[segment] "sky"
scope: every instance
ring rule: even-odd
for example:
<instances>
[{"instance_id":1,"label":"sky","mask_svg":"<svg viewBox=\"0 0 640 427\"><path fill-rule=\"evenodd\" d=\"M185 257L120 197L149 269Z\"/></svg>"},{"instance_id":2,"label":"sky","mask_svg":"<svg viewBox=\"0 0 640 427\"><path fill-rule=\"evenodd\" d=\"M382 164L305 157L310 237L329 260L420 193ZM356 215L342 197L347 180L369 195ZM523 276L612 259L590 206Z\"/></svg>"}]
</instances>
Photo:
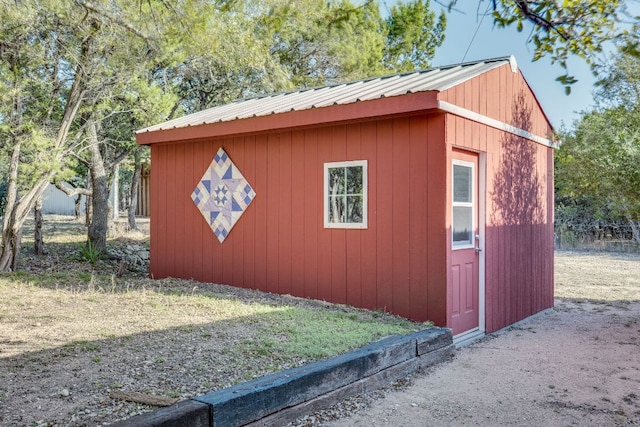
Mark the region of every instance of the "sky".
<instances>
[{"instance_id":1,"label":"sky","mask_svg":"<svg viewBox=\"0 0 640 427\"><path fill-rule=\"evenodd\" d=\"M579 58L571 58L568 63L569 73L577 78L578 82L572 86L571 95L566 95L562 84L554 80L565 71L557 64L553 65L547 57L532 63L533 45L527 43L530 33L526 27L522 32L518 32L515 27L505 28L494 27L492 16L480 17L477 10L479 2L470 0L460 0L456 7L457 11L452 11L446 15L448 19L444 44L437 49L435 58L430 63L435 67L477 60L513 55L525 78L533 90L555 129L559 131L564 123L565 129L570 129L573 121L580 117L579 112L589 110L594 104L592 93L595 79L588 65ZM484 10L492 3L488 1L482 1L479 6ZM442 8L432 0L431 5L434 10Z\"/></svg>"}]
</instances>

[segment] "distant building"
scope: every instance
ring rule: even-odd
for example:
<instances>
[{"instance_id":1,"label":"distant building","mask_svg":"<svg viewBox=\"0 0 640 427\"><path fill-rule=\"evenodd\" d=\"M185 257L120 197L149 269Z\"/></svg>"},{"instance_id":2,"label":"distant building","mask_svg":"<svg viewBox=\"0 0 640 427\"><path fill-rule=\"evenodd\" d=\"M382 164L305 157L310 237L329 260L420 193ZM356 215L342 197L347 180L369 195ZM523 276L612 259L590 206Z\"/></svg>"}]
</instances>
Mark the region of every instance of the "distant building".
<instances>
[{"instance_id":1,"label":"distant building","mask_svg":"<svg viewBox=\"0 0 640 427\"><path fill-rule=\"evenodd\" d=\"M69 197L62 191L57 188L52 184L49 184L45 190L43 196L42 214L71 215L75 215L76 213L75 197ZM80 214L84 214L86 207L86 197L81 194L79 203L80 209ZM72 188L70 184L64 182L63 185L70 189Z\"/></svg>"}]
</instances>

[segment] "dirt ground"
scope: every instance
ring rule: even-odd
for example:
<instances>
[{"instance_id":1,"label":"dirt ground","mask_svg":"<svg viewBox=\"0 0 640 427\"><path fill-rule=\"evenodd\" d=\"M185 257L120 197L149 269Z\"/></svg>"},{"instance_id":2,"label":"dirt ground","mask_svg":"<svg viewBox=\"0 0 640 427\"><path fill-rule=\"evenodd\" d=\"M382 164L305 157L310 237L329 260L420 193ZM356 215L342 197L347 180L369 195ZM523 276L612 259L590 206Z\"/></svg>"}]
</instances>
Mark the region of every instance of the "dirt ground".
<instances>
[{"instance_id":1,"label":"dirt ground","mask_svg":"<svg viewBox=\"0 0 640 427\"><path fill-rule=\"evenodd\" d=\"M577 300L556 299L555 308L459 350L453 359L413 378L410 385L399 391L390 391L382 398L374 399L351 416L321 425L334 427L351 426L467 426L640 426L640 294L635 302L588 302ZM636 273L640 276L640 262Z\"/></svg>"},{"instance_id":2,"label":"dirt ground","mask_svg":"<svg viewBox=\"0 0 640 427\"><path fill-rule=\"evenodd\" d=\"M120 221L121 232L108 241L110 255L91 264L78 255L87 235L84 225L72 217L47 216L45 220L45 255L35 256L32 250L32 230L26 230L19 271L0 275L0 427L79 427L104 425L155 409L160 403L169 404L342 352L388 334L408 332L422 326L386 314L316 301L182 279L148 280L146 266L135 263L122 270L119 253L148 254L149 219L139 219L140 232L128 232Z\"/></svg>"},{"instance_id":3,"label":"dirt ground","mask_svg":"<svg viewBox=\"0 0 640 427\"><path fill-rule=\"evenodd\" d=\"M360 396L292 423L296 426L407 426L509 425L524 426L640 426L640 255L577 253L558 252L555 258L556 307L457 351L454 359L369 396ZM42 284L51 297L51 303L62 311L45 312L46 303L34 299L24 305L20 322L0 304L0 426L84 426L105 424L151 409L110 398L110 391L135 389L137 383L145 384L144 392L182 399L225 386L240 371L246 371L244 353L219 352L217 347L244 334L255 333L255 323L250 329L232 322L194 322L159 333L153 328L144 333L127 330L135 324L117 325L124 330L112 337L110 330L102 339L75 337L71 325L65 331L69 344L54 343L44 350L26 349L33 340L46 343L54 337L49 328L77 324L78 301L83 301L94 311L82 314L90 327L101 316L99 301L112 294L118 298L137 298L137 318L144 319L149 310L163 310L164 305L155 303L153 288L163 283L149 283L130 271L121 281L133 283L120 295L106 289L80 289ZM54 279L59 272L78 269L77 263L63 262L66 251L75 251L79 241L55 243L51 236L49 247L53 253L42 259L24 254L24 271L49 271ZM223 287L217 291L233 296L233 301L252 301L262 297L250 291ZM215 367L217 382L201 383L203 370L211 373ZM199 315L205 303L196 301L200 305L186 308ZM51 232L66 235L68 230L57 225ZM133 242L146 242L147 228ZM117 265L104 264L115 271Z\"/></svg>"}]
</instances>

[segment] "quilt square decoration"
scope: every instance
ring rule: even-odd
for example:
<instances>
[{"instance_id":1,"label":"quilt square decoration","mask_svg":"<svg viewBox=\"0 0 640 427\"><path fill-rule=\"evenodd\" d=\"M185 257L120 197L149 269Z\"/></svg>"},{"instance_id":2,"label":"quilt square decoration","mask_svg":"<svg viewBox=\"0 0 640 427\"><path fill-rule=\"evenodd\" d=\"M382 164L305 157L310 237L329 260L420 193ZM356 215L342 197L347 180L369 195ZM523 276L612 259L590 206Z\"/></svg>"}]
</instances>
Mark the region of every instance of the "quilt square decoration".
<instances>
[{"instance_id":1,"label":"quilt square decoration","mask_svg":"<svg viewBox=\"0 0 640 427\"><path fill-rule=\"evenodd\" d=\"M231 230L255 197L256 193L223 149L220 148L191 195L193 201L209 225L220 242L223 243Z\"/></svg>"}]
</instances>

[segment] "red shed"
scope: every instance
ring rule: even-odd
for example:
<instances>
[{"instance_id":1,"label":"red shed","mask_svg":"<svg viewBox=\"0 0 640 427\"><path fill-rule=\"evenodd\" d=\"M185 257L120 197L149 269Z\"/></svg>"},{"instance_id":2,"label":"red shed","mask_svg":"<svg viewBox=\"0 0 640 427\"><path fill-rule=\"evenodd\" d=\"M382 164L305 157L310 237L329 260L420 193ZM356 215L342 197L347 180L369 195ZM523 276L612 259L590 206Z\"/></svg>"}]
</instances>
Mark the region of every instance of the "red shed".
<instances>
[{"instance_id":1,"label":"red shed","mask_svg":"<svg viewBox=\"0 0 640 427\"><path fill-rule=\"evenodd\" d=\"M187 278L388 311L418 321L432 320L437 325L451 327L458 340L497 330L553 305L553 129L512 56L237 101L137 131L137 143L151 145L151 276Z\"/></svg>"}]
</instances>

